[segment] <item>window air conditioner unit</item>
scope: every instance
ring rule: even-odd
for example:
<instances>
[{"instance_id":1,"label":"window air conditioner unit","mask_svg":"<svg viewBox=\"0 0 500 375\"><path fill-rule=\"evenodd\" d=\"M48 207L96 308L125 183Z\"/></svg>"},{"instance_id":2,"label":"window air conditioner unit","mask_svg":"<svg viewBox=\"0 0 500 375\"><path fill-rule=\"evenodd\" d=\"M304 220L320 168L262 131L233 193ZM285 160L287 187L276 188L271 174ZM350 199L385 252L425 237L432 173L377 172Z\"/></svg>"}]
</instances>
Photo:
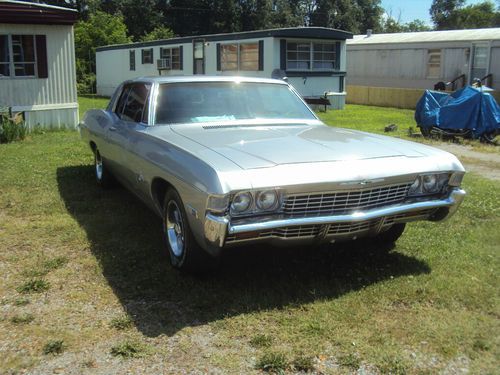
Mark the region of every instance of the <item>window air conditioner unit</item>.
<instances>
[{"instance_id":1,"label":"window air conditioner unit","mask_svg":"<svg viewBox=\"0 0 500 375\"><path fill-rule=\"evenodd\" d=\"M158 59L157 62L157 69L160 70L170 70L171 68L170 63L170 59L162 58L164 59Z\"/></svg>"}]
</instances>

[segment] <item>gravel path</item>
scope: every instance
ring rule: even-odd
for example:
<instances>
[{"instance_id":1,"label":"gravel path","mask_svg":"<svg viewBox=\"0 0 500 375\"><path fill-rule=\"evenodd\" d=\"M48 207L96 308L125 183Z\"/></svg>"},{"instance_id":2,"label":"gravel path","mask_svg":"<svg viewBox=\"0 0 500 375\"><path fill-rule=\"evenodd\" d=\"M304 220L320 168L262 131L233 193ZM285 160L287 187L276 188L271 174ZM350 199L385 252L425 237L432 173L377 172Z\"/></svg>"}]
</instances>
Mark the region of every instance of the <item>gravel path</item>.
<instances>
[{"instance_id":1,"label":"gravel path","mask_svg":"<svg viewBox=\"0 0 500 375\"><path fill-rule=\"evenodd\" d=\"M492 180L500 180L500 153L485 153L472 150L472 148L468 146L457 145L445 143L434 145L433 146L449 152L457 156L464 165L466 170L477 174Z\"/></svg>"}]
</instances>

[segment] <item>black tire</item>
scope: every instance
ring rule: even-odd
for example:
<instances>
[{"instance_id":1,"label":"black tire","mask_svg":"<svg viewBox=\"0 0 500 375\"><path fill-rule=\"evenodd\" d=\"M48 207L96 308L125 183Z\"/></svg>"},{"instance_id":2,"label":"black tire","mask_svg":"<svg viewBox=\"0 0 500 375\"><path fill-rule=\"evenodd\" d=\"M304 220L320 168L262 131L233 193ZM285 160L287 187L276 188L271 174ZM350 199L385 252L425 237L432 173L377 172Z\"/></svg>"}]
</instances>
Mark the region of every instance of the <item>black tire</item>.
<instances>
[{"instance_id":1,"label":"black tire","mask_svg":"<svg viewBox=\"0 0 500 375\"><path fill-rule=\"evenodd\" d=\"M105 162L102 158L98 149L94 149L94 171L97 184L103 188L106 189L114 187L116 185L116 181L114 177L106 166Z\"/></svg>"},{"instance_id":2,"label":"black tire","mask_svg":"<svg viewBox=\"0 0 500 375\"><path fill-rule=\"evenodd\" d=\"M169 254L171 265L175 268L182 271L190 273L200 273L208 271L214 268L217 264L217 258L215 258L202 249L196 241L189 225L183 203L177 191L171 188L167 190L164 201L163 210L163 229L165 245Z\"/></svg>"},{"instance_id":3,"label":"black tire","mask_svg":"<svg viewBox=\"0 0 500 375\"><path fill-rule=\"evenodd\" d=\"M391 245L395 243L401 236L403 233L405 229L406 223L398 223L400 224L395 224L387 230L378 234L375 238L375 242L380 245Z\"/></svg>"},{"instance_id":4,"label":"black tire","mask_svg":"<svg viewBox=\"0 0 500 375\"><path fill-rule=\"evenodd\" d=\"M427 138L431 136L431 131L430 133L431 128L427 128L422 126L419 126L421 133L423 136L423 137Z\"/></svg>"}]
</instances>

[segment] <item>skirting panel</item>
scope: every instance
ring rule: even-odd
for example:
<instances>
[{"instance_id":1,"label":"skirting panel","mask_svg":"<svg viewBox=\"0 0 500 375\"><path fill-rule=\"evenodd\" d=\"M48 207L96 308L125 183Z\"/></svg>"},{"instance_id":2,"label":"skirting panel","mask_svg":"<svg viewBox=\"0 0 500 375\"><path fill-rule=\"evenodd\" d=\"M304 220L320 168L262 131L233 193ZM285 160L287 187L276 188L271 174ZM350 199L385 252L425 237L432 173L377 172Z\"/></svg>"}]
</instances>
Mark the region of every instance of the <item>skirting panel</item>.
<instances>
[{"instance_id":1,"label":"skirting panel","mask_svg":"<svg viewBox=\"0 0 500 375\"><path fill-rule=\"evenodd\" d=\"M75 129L78 123L78 108L67 108L65 109L53 109L47 110L25 111L24 113L25 123L30 130L40 127L46 129Z\"/></svg>"}]
</instances>

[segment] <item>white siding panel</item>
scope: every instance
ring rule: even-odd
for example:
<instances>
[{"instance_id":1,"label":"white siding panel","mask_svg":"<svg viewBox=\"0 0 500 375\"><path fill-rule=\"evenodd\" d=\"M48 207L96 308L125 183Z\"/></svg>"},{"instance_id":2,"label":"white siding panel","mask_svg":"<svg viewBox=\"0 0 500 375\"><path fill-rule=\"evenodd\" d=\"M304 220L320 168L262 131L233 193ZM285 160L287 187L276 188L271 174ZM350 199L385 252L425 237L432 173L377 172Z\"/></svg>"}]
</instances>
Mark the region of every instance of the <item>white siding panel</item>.
<instances>
[{"instance_id":1,"label":"white siding panel","mask_svg":"<svg viewBox=\"0 0 500 375\"><path fill-rule=\"evenodd\" d=\"M493 83L492 85L495 90L500 91L500 45L499 47L495 47L491 49L490 68L490 73L492 73L493 77Z\"/></svg>"},{"instance_id":2,"label":"white siding panel","mask_svg":"<svg viewBox=\"0 0 500 375\"><path fill-rule=\"evenodd\" d=\"M442 50L442 58L441 62L443 69L442 68L444 81L450 81L462 74L468 74L468 63L466 51L466 48L451 48Z\"/></svg>"},{"instance_id":3,"label":"white siding panel","mask_svg":"<svg viewBox=\"0 0 500 375\"><path fill-rule=\"evenodd\" d=\"M77 101L76 87L75 64L73 30L72 26L46 25L20 25L0 24L0 34L40 34L47 35L48 79L28 78L0 78L0 106L21 106L66 103L73 103Z\"/></svg>"}]
</instances>

